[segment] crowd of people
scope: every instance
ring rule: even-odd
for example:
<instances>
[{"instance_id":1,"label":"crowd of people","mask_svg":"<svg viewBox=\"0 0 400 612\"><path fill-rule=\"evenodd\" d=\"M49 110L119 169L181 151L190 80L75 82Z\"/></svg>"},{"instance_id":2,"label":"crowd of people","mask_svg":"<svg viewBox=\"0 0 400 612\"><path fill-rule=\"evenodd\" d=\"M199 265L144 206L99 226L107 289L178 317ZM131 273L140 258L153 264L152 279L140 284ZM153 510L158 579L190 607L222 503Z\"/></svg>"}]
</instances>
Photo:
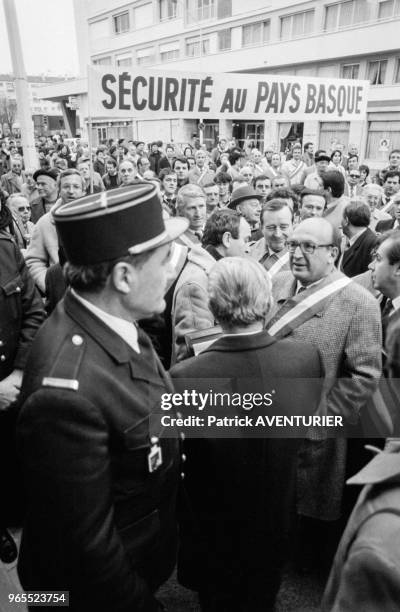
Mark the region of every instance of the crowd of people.
<instances>
[{"instance_id":1,"label":"crowd of people","mask_svg":"<svg viewBox=\"0 0 400 612\"><path fill-rule=\"evenodd\" d=\"M71 609L158 612L165 608L155 595L174 568L178 545L178 580L198 594L202 612L272 612L285 565L290 559L301 572L332 568L322 603L323 610L396 610L400 601L399 518L399 453L400 345L400 150L392 150L385 168L375 172L361 162L356 145L314 151L314 144L294 142L285 155L268 146L263 154L249 142L242 150L234 140L221 138L213 149L158 142L108 141L92 151L78 138L68 147L61 138L39 138L37 168L26 168L19 142L4 138L0 153L0 213L1 283L0 396L2 479L8 497L0 512L0 558L6 563L14 561L18 551L7 527L25 521L18 566L22 586L28 591L69 590ZM286 381L277 401L278 414L331 415L341 417L344 427L330 436L324 428L310 427L295 438L248 438L241 432L230 438L207 436L185 440L184 431L166 432L157 419L164 394L210 388L223 393L265 393L276 378ZM347 480L367 486L357 502L359 489L344 486ZM369 463L368 441L378 455ZM184 417L185 406L176 411L178 421ZM313 383L295 387L298 379Z\"/></svg>"}]
</instances>

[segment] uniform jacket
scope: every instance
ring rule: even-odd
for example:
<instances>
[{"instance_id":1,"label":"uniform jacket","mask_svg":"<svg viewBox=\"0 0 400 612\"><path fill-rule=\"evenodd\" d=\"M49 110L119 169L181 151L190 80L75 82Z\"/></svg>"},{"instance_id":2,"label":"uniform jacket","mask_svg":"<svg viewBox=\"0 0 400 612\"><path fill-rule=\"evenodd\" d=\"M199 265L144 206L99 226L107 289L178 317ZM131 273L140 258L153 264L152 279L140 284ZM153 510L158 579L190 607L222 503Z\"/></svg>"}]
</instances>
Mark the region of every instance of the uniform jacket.
<instances>
[{"instance_id":1,"label":"uniform jacket","mask_svg":"<svg viewBox=\"0 0 400 612\"><path fill-rule=\"evenodd\" d=\"M208 274L215 262L214 258L202 248L197 247L189 250L188 259L179 277L175 287L172 304L173 351L171 363L184 359L188 356L188 352L185 341L185 335L190 331L206 329L214 326L214 318L208 306L208 294L207 290Z\"/></svg>"},{"instance_id":2,"label":"uniform jacket","mask_svg":"<svg viewBox=\"0 0 400 612\"><path fill-rule=\"evenodd\" d=\"M300 439L253 438L247 430L240 439L240 434L231 439L206 434L198 439L186 439L185 444L186 462L184 486L188 501L181 513L178 577L184 585L196 590L205 588L227 591L227 595L243 590L247 601L246 610L267 610L267 596L273 599L279 586L279 574L284 552L284 536L292 506L296 456ZM276 387L277 379L282 378L284 387L289 389L288 378L309 379L321 377L321 369L318 351L310 345L285 340L276 341L266 331L251 335L222 336L198 356L181 362L172 368L171 373L177 389L194 389L230 393L256 392L265 393L275 388L280 406L245 411L239 408L228 413L253 416L255 412L262 414L312 414L316 409L319 399L318 385L310 387L301 399L295 394L286 396ZM207 406L201 416L221 413L221 409Z\"/></svg>"},{"instance_id":3,"label":"uniform jacket","mask_svg":"<svg viewBox=\"0 0 400 612\"><path fill-rule=\"evenodd\" d=\"M0 293L0 380L4 379L15 369L24 369L31 344L36 333L44 319L45 315L41 299L36 289L33 281L25 264L23 256L10 234L4 231L0 231L0 282L2 291Z\"/></svg>"},{"instance_id":4,"label":"uniform jacket","mask_svg":"<svg viewBox=\"0 0 400 612\"><path fill-rule=\"evenodd\" d=\"M152 594L171 572L175 561L175 497L177 485L178 453L177 440L160 440L164 462L151 474L147 465L152 436L161 437L159 421L152 422L149 415L160 412L160 394L173 391L169 377L165 373L146 334L139 331L140 355L68 292L37 335L27 367L22 390L22 406L17 429L17 439L28 491L28 511L23 535L18 569L21 583L28 590L55 590L60 587L70 591L70 607L81 612L89 610L128 612L152 612L158 609ZM51 387L45 385L45 377L56 378Z\"/></svg>"},{"instance_id":5,"label":"uniform jacket","mask_svg":"<svg viewBox=\"0 0 400 612\"><path fill-rule=\"evenodd\" d=\"M293 340L307 342L319 349L325 373L323 401L320 408L321 412L343 416L345 425L356 426L359 421L359 414L376 388L381 374L381 313L376 299L359 284L351 283L331 296L320 311L292 332L290 336ZM339 519L345 475L346 440L342 438L322 440L305 440L304 452L299 463L298 477L299 491L298 507L300 514L327 520ZM278 307L295 293L297 283L291 272L283 272L275 277L273 284L273 294ZM333 271L323 282L320 287L342 277L341 272Z\"/></svg>"},{"instance_id":6,"label":"uniform jacket","mask_svg":"<svg viewBox=\"0 0 400 612\"><path fill-rule=\"evenodd\" d=\"M369 263L371 262L371 252L375 245L377 238L375 233L371 230L367 228L344 253L341 266L341 270L349 277L353 277L367 271Z\"/></svg>"},{"instance_id":7,"label":"uniform jacket","mask_svg":"<svg viewBox=\"0 0 400 612\"><path fill-rule=\"evenodd\" d=\"M351 485L365 485L347 525L338 549L323 598L322 605L323 612L342 612L360 610L367 612L391 612L399 609L400 595L400 446L399 439L390 440L388 451L380 453L360 472L348 481Z\"/></svg>"},{"instance_id":8,"label":"uniform jacket","mask_svg":"<svg viewBox=\"0 0 400 612\"><path fill-rule=\"evenodd\" d=\"M45 291L45 281L47 269L52 265L58 263L59 259L58 252L59 246L57 233L53 215L51 211L41 217L35 226L30 243L26 251L25 259L31 274L38 288L44 293Z\"/></svg>"}]
</instances>

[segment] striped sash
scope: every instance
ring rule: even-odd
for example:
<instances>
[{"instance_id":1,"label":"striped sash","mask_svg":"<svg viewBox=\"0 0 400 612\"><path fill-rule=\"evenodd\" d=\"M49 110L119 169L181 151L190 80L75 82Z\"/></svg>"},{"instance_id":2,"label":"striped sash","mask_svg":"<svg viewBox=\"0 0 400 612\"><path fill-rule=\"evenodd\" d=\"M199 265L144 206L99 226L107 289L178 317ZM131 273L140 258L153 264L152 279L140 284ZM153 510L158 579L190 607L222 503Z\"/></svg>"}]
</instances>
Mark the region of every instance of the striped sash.
<instances>
[{"instance_id":1,"label":"striped sash","mask_svg":"<svg viewBox=\"0 0 400 612\"><path fill-rule=\"evenodd\" d=\"M283 256L278 258L278 259L271 267L268 271L272 279L289 261L289 254L287 251Z\"/></svg>"},{"instance_id":2,"label":"striped sash","mask_svg":"<svg viewBox=\"0 0 400 612\"><path fill-rule=\"evenodd\" d=\"M321 310L322 303L328 298L352 282L350 278L346 277L342 277L304 297L304 293L298 294L286 302L281 309L271 321L268 331L270 335L279 337L280 338L284 337L308 320L317 312Z\"/></svg>"}]
</instances>

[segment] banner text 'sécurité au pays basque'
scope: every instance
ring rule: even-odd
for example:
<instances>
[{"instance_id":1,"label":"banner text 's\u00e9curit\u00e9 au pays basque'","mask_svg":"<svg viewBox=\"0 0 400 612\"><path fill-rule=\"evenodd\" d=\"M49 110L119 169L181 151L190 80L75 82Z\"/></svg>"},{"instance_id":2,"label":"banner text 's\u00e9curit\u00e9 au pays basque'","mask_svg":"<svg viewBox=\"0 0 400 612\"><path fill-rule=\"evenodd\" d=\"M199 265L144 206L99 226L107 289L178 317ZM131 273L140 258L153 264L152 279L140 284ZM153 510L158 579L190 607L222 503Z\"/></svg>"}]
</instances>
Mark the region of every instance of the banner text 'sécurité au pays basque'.
<instances>
[{"instance_id":1,"label":"banner text 's\u00e9curit\u00e9 au pays basque'","mask_svg":"<svg viewBox=\"0 0 400 612\"><path fill-rule=\"evenodd\" d=\"M148 118L230 118L259 119L263 117L272 119L301 121L315 119L348 121L365 119L369 82L344 79L329 79L288 76L229 73L204 73L168 72L157 70L144 70L139 67L121 72L111 67L89 67L88 70L91 117Z\"/></svg>"}]
</instances>

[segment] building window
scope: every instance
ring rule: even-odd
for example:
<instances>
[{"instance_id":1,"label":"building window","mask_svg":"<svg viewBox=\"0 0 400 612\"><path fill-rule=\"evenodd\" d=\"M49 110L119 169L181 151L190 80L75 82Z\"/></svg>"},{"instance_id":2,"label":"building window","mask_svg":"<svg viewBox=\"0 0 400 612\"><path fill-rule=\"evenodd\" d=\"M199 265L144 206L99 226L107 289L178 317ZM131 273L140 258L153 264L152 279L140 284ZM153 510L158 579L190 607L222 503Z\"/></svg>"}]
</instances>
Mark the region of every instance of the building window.
<instances>
[{"instance_id":1,"label":"building window","mask_svg":"<svg viewBox=\"0 0 400 612\"><path fill-rule=\"evenodd\" d=\"M370 159L380 159L383 153L379 151L382 140L387 140L389 144L389 149L400 148L400 121L370 121L368 124L368 133L366 157Z\"/></svg>"},{"instance_id":2,"label":"building window","mask_svg":"<svg viewBox=\"0 0 400 612\"><path fill-rule=\"evenodd\" d=\"M349 26L368 21L370 17L370 3L366 0L351 0L345 2L333 4L326 7L325 14L325 25L324 29L328 31Z\"/></svg>"},{"instance_id":3,"label":"building window","mask_svg":"<svg viewBox=\"0 0 400 612\"><path fill-rule=\"evenodd\" d=\"M9 93L10 92L14 91L14 83L10 82L7 82L6 85L6 89Z\"/></svg>"},{"instance_id":4,"label":"building window","mask_svg":"<svg viewBox=\"0 0 400 612\"><path fill-rule=\"evenodd\" d=\"M394 83L400 83L400 58L397 58L396 63L395 71L394 76Z\"/></svg>"},{"instance_id":5,"label":"building window","mask_svg":"<svg viewBox=\"0 0 400 612\"><path fill-rule=\"evenodd\" d=\"M177 59L179 59L179 49L173 49L175 50L163 51L165 52L160 52L160 58L161 62L166 62L173 61Z\"/></svg>"},{"instance_id":6,"label":"building window","mask_svg":"<svg viewBox=\"0 0 400 612\"><path fill-rule=\"evenodd\" d=\"M263 22L254 23L243 26L242 31L242 45L243 47L251 45L260 44L268 42L270 38L270 21L265 21Z\"/></svg>"},{"instance_id":7,"label":"building window","mask_svg":"<svg viewBox=\"0 0 400 612\"><path fill-rule=\"evenodd\" d=\"M116 58L116 63L117 67L128 67L132 66L132 57L130 56L121 57L123 56Z\"/></svg>"},{"instance_id":8,"label":"building window","mask_svg":"<svg viewBox=\"0 0 400 612\"><path fill-rule=\"evenodd\" d=\"M93 65L111 65L111 56L108 56L106 57L94 59L92 61Z\"/></svg>"},{"instance_id":9,"label":"building window","mask_svg":"<svg viewBox=\"0 0 400 612\"><path fill-rule=\"evenodd\" d=\"M360 65L358 64L349 64L347 65L343 65L341 68L341 76L342 78L351 79L358 79L359 75L359 69Z\"/></svg>"},{"instance_id":10,"label":"building window","mask_svg":"<svg viewBox=\"0 0 400 612\"><path fill-rule=\"evenodd\" d=\"M342 144L347 149L350 127L350 122L321 122L320 127L319 144L319 148L329 152L335 150L338 144Z\"/></svg>"},{"instance_id":11,"label":"building window","mask_svg":"<svg viewBox=\"0 0 400 612\"><path fill-rule=\"evenodd\" d=\"M210 42L208 38L194 37L196 38L192 38L186 39L186 56L191 57L196 57L204 55L208 55L210 51Z\"/></svg>"},{"instance_id":12,"label":"building window","mask_svg":"<svg viewBox=\"0 0 400 612\"><path fill-rule=\"evenodd\" d=\"M148 49L138 50L136 53L137 64L140 65L147 65L153 63L154 63L154 51L153 47Z\"/></svg>"},{"instance_id":13,"label":"building window","mask_svg":"<svg viewBox=\"0 0 400 612\"><path fill-rule=\"evenodd\" d=\"M218 19L222 19L231 17L232 15L232 0L218 0L217 9L217 15Z\"/></svg>"},{"instance_id":14,"label":"building window","mask_svg":"<svg viewBox=\"0 0 400 612\"><path fill-rule=\"evenodd\" d=\"M385 78L387 66L387 60L378 60L369 62L368 69L368 78L370 81L371 85L383 85L385 81Z\"/></svg>"},{"instance_id":15,"label":"building window","mask_svg":"<svg viewBox=\"0 0 400 612\"><path fill-rule=\"evenodd\" d=\"M281 26L280 39L289 39L304 36L313 32L314 20L314 10L312 10L281 17Z\"/></svg>"},{"instance_id":16,"label":"building window","mask_svg":"<svg viewBox=\"0 0 400 612\"><path fill-rule=\"evenodd\" d=\"M218 32L218 50L221 51L227 50L231 49L231 30L230 28L228 29L222 30Z\"/></svg>"},{"instance_id":17,"label":"building window","mask_svg":"<svg viewBox=\"0 0 400 612\"><path fill-rule=\"evenodd\" d=\"M187 23L199 23L197 22L213 19L215 16L215 12L216 0L186 0L186 7Z\"/></svg>"},{"instance_id":18,"label":"building window","mask_svg":"<svg viewBox=\"0 0 400 612\"><path fill-rule=\"evenodd\" d=\"M123 33L128 32L130 27L129 18L129 13L127 10L126 12L118 14L113 17L114 29L115 34L119 34Z\"/></svg>"},{"instance_id":19,"label":"building window","mask_svg":"<svg viewBox=\"0 0 400 612\"><path fill-rule=\"evenodd\" d=\"M379 3L378 19L386 19L398 16L400 16L400 0L385 0Z\"/></svg>"},{"instance_id":20,"label":"building window","mask_svg":"<svg viewBox=\"0 0 400 612\"><path fill-rule=\"evenodd\" d=\"M164 21L174 19L177 17L177 8L178 4L177 0L159 0L159 11L160 21Z\"/></svg>"}]
</instances>

